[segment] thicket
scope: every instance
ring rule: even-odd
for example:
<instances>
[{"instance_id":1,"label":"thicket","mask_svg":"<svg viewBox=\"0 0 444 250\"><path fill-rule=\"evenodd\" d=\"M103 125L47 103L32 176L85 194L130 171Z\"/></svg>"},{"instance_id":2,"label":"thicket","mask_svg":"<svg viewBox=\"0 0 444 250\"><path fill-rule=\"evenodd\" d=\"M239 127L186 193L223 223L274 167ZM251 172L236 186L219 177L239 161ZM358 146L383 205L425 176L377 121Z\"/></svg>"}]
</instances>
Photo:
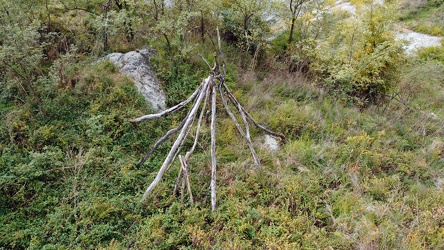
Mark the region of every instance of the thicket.
<instances>
[{"instance_id":1,"label":"thicket","mask_svg":"<svg viewBox=\"0 0 444 250\"><path fill-rule=\"evenodd\" d=\"M444 169L444 133L443 129L444 72L442 47L420 50L418 57L404 57L391 32L397 11L392 5L368 7L362 2L355 17L342 11L320 12L326 7L324 1L289 1L285 3L253 0L231 1L60 1L2 1L0 16L0 213L0 249L206 249L210 248L231 249L325 249L439 249L444 247ZM96 63L98 56L114 51L124 52L147 45L158 51L152 61L168 95L168 106L184 100L209 72L200 55L212 61L216 27L220 27L228 66L226 82L256 120L288 136L288 142L275 153L263 148L261 138L253 141L264 168L257 169L245 144L226 114L218 113L218 208L210 213L209 171L209 129L202 129L202 140L193 157L190 176L195 200L193 206L172 195L178 168L173 166L145 203L138 203L145 187L153 178L173 141L168 141L140 168L136 164L157 138L179 123L185 114L180 114L134 126L129 120L152 111L135 89L131 79L121 75L116 67L108 62ZM259 138L259 131L252 129L252 138ZM192 138L184 143L192 145Z\"/></svg>"}]
</instances>

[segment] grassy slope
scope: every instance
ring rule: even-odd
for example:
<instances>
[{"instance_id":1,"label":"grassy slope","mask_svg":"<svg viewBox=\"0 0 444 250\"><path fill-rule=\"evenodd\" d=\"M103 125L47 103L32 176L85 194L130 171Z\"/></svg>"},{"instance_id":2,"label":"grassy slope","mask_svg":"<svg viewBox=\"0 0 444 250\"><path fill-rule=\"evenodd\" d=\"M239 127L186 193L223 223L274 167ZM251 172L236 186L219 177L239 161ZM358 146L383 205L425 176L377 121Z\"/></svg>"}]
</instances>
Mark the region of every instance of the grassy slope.
<instances>
[{"instance_id":1,"label":"grassy slope","mask_svg":"<svg viewBox=\"0 0 444 250\"><path fill-rule=\"evenodd\" d=\"M236 76L231 76L231 84L236 95L259 121L288 136L290 141L274 154L260 147L261 132L253 129L252 134L264 166L260 171L254 166L247 147L235 131L235 127L223 112L219 112L218 137L218 210L212 215L209 210L209 130L205 128L202 142L192 160L192 185L196 203L192 206L171 195L177 172L177 163L171 169L145 204L137 202L146 186L153 178L168 148L164 147L141 169L135 166L143 153L161 134L179 122L180 115L135 126L128 123L128 119L150 111L144 104L129 80L116 73L116 68L109 64L86 65L79 83L72 89L53 89L44 101L48 111L47 118L37 114L32 105L16 105L3 99L0 103L2 122L0 126L0 205L0 249L81 249L96 248L119 249L137 248L142 249L256 249L266 247L272 249L357 249L439 249L444 247L444 145L443 136L444 65L436 61L411 59L402 74L398 95L384 105L363 110L348 106L329 96L304 77L276 70L271 73L244 71L239 67L232 66L229 72L239 71ZM238 62L243 61L234 49L226 56Z\"/></svg>"},{"instance_id":2,"label":"grassy slope","mask_svg":"<svg viewBox=\"0 0 444 250\"><path fill-rule=\"evenodd\" d=\"M149 111L143 99L137 92L130 81L116 73L116 68L107 62L99 65L88 65L83 72L81 81L73 88L53 88L46 96L44 103L47 110L47 115L36 114L35 108L30 105L19 105L2 114L2 124L0 128L1 210L0 248L29 248L41 249L44 245L48 248L73 247L90 248L114 238L122 239L126 233L132 230L131 225L141 214L133 213L138 199L135 195L142 187L148 171L134 168L134 163L140 156L135 153L144 151L152 141L162 123L143 125L135 127L128 123L128 119Z\"/></svg>"},{"instance_id":3,"label":"grassy slope","mask_svg":"<svg viewBox=\"0 0 444 250\"><path fill-rule=\"evenodd\" d=\"M437 36L444 36L444 2L439 0L431 0L427 1L423 0L421 1L404 1L402 5L401 12L401 20L410 28L418 32L424 33Z\"/></svg>"},{"instance_id":4,"label":"grassy slope","mask_svg":"<svg viewBox=\"0 0 444 250\"><path fill-rule=\"evenodd\" d=\"M442 120L431 114L431 110L442 117L442 108L433 103L443 99L443 86L431 79L420 88L413 89L417 100L409 100L409 104L423 109L416 112L394 101L383 107L360 111L352 107L346 107L311 85L307 79L279 72L268 75L261 81L254 72L239 73L236 94L259 120L288 135L290 141L274 154L260 148L259 153L264 165L262 170L255 169L245 143L234 133L235 129L225 114L220 113L218 158L219 166L218 212L209 213L209 160L207 150L200 149L193 159L192 180L196 205L183 204L170 196L177 171L177 165L171 170L146 204L138 205L138 199L148 180L153 177L165 150L141 169L135 168L135 163L150 142L178 118L134 128L124 120L147 111L139 98L135 107L130 96L137 95L127 80L116 75L107 76L110 68L106 64L94 69L104 75L85 77L84 82L71 90L59 90L59 98L52 100L55 110L49 110L50 119L30 117L28 107L22 107L6 115L11 120L2 126L1 140L2 160L2 235L0 245L6 248L93 248L106 245L108 249L137 248L207 248L213 246L223 249L269 247L289 249L304 248L372 249L377 248L439 248L443 246L444 195L442 191L444 146ZM202 148L208 147L208 131L204 130ZM253 134L258 144L260 133L254 129ZM10 140L21 145L11 147ZM443 70L437 63L434 70ZM405 86L413 86L405 80ZM399 96L404 101L408 96Z\"/></svg>"}]
</instances>

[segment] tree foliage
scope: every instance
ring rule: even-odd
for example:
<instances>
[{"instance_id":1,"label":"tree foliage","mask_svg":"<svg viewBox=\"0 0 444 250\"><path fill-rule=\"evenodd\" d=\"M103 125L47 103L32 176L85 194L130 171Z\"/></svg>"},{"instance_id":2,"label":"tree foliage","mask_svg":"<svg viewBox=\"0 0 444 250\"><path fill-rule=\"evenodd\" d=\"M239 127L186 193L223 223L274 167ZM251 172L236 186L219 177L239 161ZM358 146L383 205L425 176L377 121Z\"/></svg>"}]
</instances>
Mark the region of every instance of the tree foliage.
<instances>
[{"instance_id":1,"label":"tree foliage","mask_svg":"<svg viewBox=\"0 0 444 250\"><path fill-rule=\"evenodd\" d=\"M2 35L0 38L0 71L3 76L0 83L6 98L22 103L31 100L39 105L40 111L44 113L40 94L36 86L38 78L42 75L42 69L39 65L43 59L42 46L40 42L40 22L37 20L31 21L34 14L32 9L28 9L33 6L25 2L15 5L7 2L3 2L1 7L5 10L0 17L0 31Z\"/></svg>"},{"instance_id":2,"label":"tree foliage","mask_svg":"<svg viewBox=\"0 0 444 250\"><path fill-rule=\"evenodd\" d=\"M269 8L271 5L271 1L253 0L233 0L235 1L222 2L219 8L219 12L222 16L223 25L223 29L226 33L227 38L238 45L242 50L254 53L258 47L260 43L264 41L269 31L269 26L266 19L271 13Z\"/></svg>"}]
</instances>

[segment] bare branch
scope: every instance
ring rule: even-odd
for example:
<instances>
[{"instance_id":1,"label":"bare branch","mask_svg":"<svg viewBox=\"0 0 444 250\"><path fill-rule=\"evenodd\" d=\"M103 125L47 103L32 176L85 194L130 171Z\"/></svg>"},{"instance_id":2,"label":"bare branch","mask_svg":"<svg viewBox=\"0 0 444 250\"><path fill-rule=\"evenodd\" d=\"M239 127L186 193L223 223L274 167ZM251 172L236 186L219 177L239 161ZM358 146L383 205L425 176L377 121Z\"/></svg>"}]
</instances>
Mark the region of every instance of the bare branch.
<instances>
[{"instance_id":1,"label":"bare branch","mask_svg":"<svg viewBox=\"0 0 444 250\"><path fill-rule=\"evenodd\" d=\"M202 56L204 55L198 54L200 55L202 59L206 64L210 70L211 72L213 70L210 65L208 61Z\"/></svg>"},{"instance_id":2,"label":"bare branch","mask_svg":"<svg viewBox=\"0 0 444 250\"><path fill-rule=\"evenodd\" d=\"M154 188L159 183L162 178L165 171L173 159L176 152L179 147L184 139L187 132L189 126L193 120L192 118L195 116L198 109L204 97L209 84L212 80L212 76L210 76L204 80L202 88L198 88L200 89L198 98L195 104L191 109L190 114L183 127L178 137L174 143L169 153L162 166L159 170L157 176L146 190L141 200L142 203L149 195Z\"/></svg>"},{"instance_id":3,"label":"bare branch","mask_svg":"<svg viewBox=\"0 0 444 250\"><path fill-rule=\"evenodd\" d=\"M58 2L59 2L64 6L65 10L69 11L74 10L83 11L97 16L100 15L96 12L83 8L76 6L75 6L71 8L68 7L63 1L59 0Z\"/></svg>"},{"instance_id":4,"label":"bare branch","mask_svg":"<svg viewBox=\"0 0 444 250\"><path fill-rule=\"evenodd\" d=\"M185 159L184 160L180 154L179 156L179 160L181 164L181 169L183 170L184 176L183 175L184 180L183 180L185 185L186 184L189 195L191 205L192 203L193 205L194 201L190 184L189 180L188 169L188 164ZM183 194L183 189L182 192Z\"/></svg>"},{"instance_id":5,"label":"bare branch","mask_svg":"<svg viewBox=\"0 0 444 250\"><path fill-rule=\"evenodd\" d=\"M164 142L173 134L180 130L184 125L187 120L187 117L190 115L187 115L183 120L177 127L170 130L156 142L152 148L146 153L140 162L139 161L138 167L141 167L156 149Z\"/></svg>"},{"instance_id":6,"label":"bare branch","mask_svg":"<svg viewBox=\"0 0 444 250\"><path fill-rule=\"evenodd\" d=\"M205 111L206 111L207 99L205 98L202 110L201 111L198 121L196 130L195 139L192 148L187 153L185 157L185 161L188 162L189 160L190 155L193 153L197 145L198 140L200 131L201 125Z\"/></svg>"},{"instance_id":7,"label":"bare branch","mask_svg":"<svg viewBox=\"0 0 444 250\"><path fill-rule=\"evenodd\" d=\"M186 100L166 110L159 113L154 114L150 114L142 116L138 118L131 120L130 121L130 122L135 123L140 122L144 120L151 119L160 118L174 112L183 108L197 96L201 89L203 84L201 84L191 96Z\"/></svg>"},{"instance_id":8,"label":"bare branch","mask_svg":"<svg viewBox=\"0 0 444 250\"><path fill-rule=\"evenodd\" d=\"M250 136L249 127L245 112L240 104L240 103L235 104L235 105L241 115L242 118L244 123L245 129L245 138L247 141L249 147L254 159L256 165L260 168L261 168L261 164L258 156L253 146Z\"/></svg>"},{"instance_id":9,"label":"bare branch","mask_svg":"<svg viewBox=\"0 0 444 250\"><path fill-rule=\"evenodd\" d=\"M188 171L190 157L191 155L194 151L197 144L200 131L201 124L202 122L203 116L206 110L207 100L205 97L203 107L200 114L197 124L196 132L194 142L192 147L190 151L187 152L183 160L184 164ZM181 168L180 167L173 194L176 195L177 193L178 187L182 178L183 169ZM191 197L192 197L191 190L190 188L189 192ZM181 159L181 157L179 154L179 159ZM193 203L192 199L191 198L191 203Z\"/></svg>"},{"instance_id":10,"label":"bare branch","mask_svg":"<svg viewBox=\"0 0 444 250\"><path fill-rule=\"evenodd\" d=\"M211 96L212 97L211 106L211 164L211 182L210 186L211 190L211 205L212 211L215 211L216 207L216 163L217 165L216 156L216 87L213 81Z\"/></svg>"},{"instance_id":11,"label":"bare branch","mask_svg":"<svg viewBox=\"0 0 444 250\"><path fill-rule=\"evenodd\" d=\"M178 188L180 183L180 180L182 180L183 168L181 168L183 167L179 168L179 172L176 180L175 185L173 192L173 195L177 195ZM179 160L181 156L179 154Z\"/></svg>"},{"instance_id":12,"label":"bare branch","mask_svg":"<svg viewBox=\"0 0 444 250\"><path fill-rule=\"evenodd\" d=\"M287 140L285 136L281 133L275 132L256 122L248 112L241 106L242 109L245 113L248 119L257 127L261 129L267 133L267 134L281 138L282 142L285 143L286 143ZM223 85L227 92L229 98L235 105L239 104L239 103L232 93L226 85L227 84L223 84Z\"/></svg>"},{"instance_id":13,"label":"bare branch","mask_svg":"<svg viewBox=\"0 0 444 250\"><path fill-rule=\"evenodd\" d=\"M222 75L221 83L224 83L225 78L226 74L226 66L225 59L221 44L221 40L218 27L217 26L218 43L219 48L219 52L222 62L222 72L220 72Z\"/></svg>"},{"instance_id":14,"label":"bare branch","mask_svg":"<svg viewBox=\"0 0 444 250\"><path fill-rule=\"evenodd\" d=\"M234 114L232 112L227 102L223 93L221 85L219 86L219 90L223 104L227 112L227 113L233 121L237 129L243 138L245 138L252 154L256 165L260 168L261 168L261 164L257 155L255 151L251 141L247 135L246 135Z\"/></svg>"}]
</instances>

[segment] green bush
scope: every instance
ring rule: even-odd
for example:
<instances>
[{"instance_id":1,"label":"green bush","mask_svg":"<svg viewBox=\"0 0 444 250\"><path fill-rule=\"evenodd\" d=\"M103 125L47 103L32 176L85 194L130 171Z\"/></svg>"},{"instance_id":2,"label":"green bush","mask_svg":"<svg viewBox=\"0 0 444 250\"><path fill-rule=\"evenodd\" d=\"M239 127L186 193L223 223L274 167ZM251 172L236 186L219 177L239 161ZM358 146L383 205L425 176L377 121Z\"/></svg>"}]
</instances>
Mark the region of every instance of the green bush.
<instances>
[{"instance_id":1,"label":"green bush","mask_svg":"<svg viewBox=\"0 0 444 250\"><path fill-rule=\"evenodd\" d=\"M316 58L312 66L322 77L321 85L325 87L332 93L338 97L357 104L359 106L364 107L370 104L379 104L384 97L395 89L397 80L399 69L403 61L403 54L401 46L390 33L392 11L391 7L373 7L372 10L362 13L362 18L355 17L346 19L336 26L336 29L327 40L327 42L317 47Z\"/></svg>"}]
</instances>

